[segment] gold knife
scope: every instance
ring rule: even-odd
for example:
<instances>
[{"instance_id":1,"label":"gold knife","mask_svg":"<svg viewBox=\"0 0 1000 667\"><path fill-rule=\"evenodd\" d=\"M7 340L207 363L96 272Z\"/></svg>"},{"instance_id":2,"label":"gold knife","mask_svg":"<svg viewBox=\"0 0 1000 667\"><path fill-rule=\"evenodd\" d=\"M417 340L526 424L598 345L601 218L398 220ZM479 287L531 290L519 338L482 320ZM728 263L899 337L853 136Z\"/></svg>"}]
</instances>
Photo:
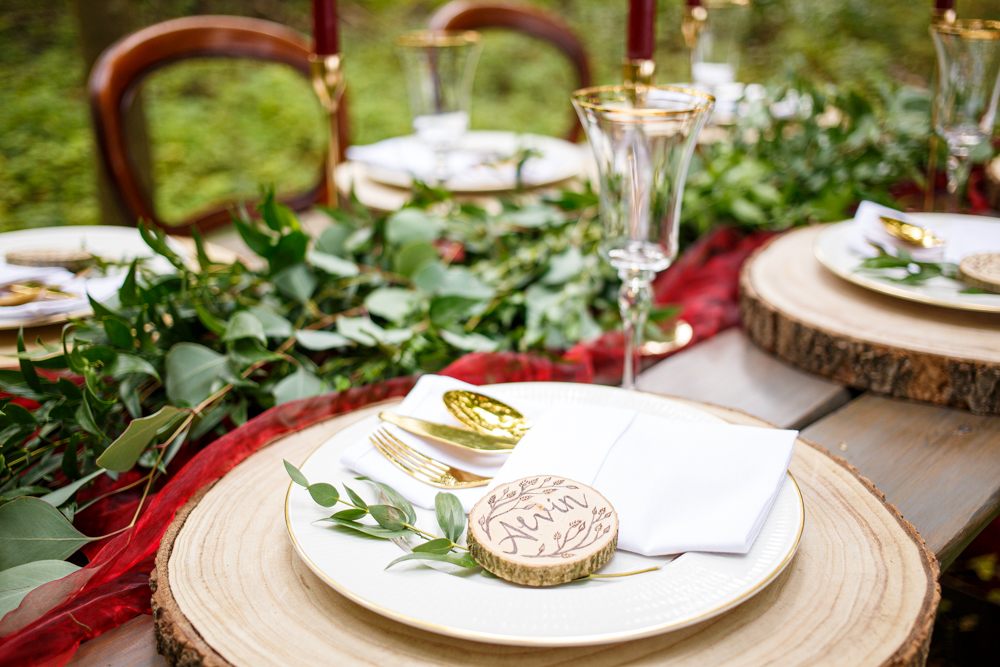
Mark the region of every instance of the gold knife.
<instances>
[{"instance_id":1,"label":"gold knife","mask_svg":"<svg viewBox=\"0 0 1000 667\"><path fill-rule=\"evenodd\" d=\"M479 451L511 451L517 443L517 439L477 433L463 428L449 426L403 416L388 412L381 412L378 417L397 426L410 433L428 438L442 443Z\"/></svg>"}]
</instances>

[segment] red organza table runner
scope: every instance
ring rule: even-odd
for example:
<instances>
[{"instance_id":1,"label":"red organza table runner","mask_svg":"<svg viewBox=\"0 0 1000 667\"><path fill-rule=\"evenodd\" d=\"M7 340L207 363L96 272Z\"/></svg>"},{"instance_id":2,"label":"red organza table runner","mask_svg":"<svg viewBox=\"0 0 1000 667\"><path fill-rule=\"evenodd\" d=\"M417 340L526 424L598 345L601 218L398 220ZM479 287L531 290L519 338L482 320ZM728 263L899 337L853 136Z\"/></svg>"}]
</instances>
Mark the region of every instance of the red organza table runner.
<instances>
[{"instance_id":1,"label":"red organza table runner","mask_svg":"<svg viewBox=\"0 0 1000 667\"><path fill-rule=\"evenodd\" d=\"M82 641L90 640L140 614L150 614L149 575L161 537L177 511L199 488L217 479L260 448L288 434L318 422L382 400L404 396L415 383L413 376L288 403L271 409L198 451L179 454L158 490L147 499L139 520L130 530L83 548L90 563L72 574L32 590L19 607L0 620L0 665L59 667L70 659ZM743 262L770 234L745 234L725 227L696 242L655 284L655 303L681 305L681 316L692 325L696 342L738 323L738 272ZM475 353L464 356L441 372L474 384L528 381L614 382L622 375L622 334L609 333L595 340L573 346L562 358L512 353ZM76 516L75 527L89 535L102 535L127 526L140 503L141 485L133 492L117 493ZM127 473L114 482L106 477L80 495L81 500L91 499L137 480L139 473Z\"/></svg>"}]
</instances>

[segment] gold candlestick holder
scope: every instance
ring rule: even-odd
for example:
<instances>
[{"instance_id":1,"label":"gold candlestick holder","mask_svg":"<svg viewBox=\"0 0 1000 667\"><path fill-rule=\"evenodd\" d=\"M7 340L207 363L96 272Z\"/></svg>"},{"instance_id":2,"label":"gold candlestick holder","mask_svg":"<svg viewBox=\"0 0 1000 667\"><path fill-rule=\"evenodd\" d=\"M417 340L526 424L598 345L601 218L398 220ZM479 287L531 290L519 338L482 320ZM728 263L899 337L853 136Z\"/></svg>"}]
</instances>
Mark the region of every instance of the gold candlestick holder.
<instances>
[{"instance_id":1,"label":"gold candlestick holder","mask_svg":"<svg viewBox=\"0 0 1000 667\"><path fill-rule=\"evenodd\" d=\"M652 85L656 67L655 62L650 59L637 59L623 58L623 81L625 85Z\"/></svg>"},{"instance_id":2,"label":"gold candlestick holder","mask_svg":"<svg viewBox=\"0 0 1000 667\"><path fill-rule=\"evenodd\" d=\"M330 137L326 164L327 196L326 204L333 209L338 207L338 189L336 179L336 170L340 160L339 121L340 102L345 88L345 82L342 69L343 58L341 54L320 55L311 53L310 60L312 84L327 117Z\"/></svg>"}]
</instances>

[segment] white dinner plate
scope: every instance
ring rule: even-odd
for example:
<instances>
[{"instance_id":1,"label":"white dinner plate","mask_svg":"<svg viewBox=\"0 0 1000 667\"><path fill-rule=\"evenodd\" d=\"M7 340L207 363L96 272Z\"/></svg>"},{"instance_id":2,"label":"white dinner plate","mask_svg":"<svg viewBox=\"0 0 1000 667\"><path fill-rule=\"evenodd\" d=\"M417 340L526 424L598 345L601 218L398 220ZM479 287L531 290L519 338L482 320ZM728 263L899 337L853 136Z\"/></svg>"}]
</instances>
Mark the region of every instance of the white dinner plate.
<instances>
[{"instance_id":1,"label":"white dinner plate","mask_svg":"<svg viewBox=\"0 0 1000 667\"><path fill-rule=\"evenodd\" d=\"M290 483L284 512L289 535L299 556L327 584L351 600L391 619L444 635L499 644L545 646L570 646L609 643L639 638L677 629L713 617L743 602L764 588L788 565L798 545L804 525L804 509L797 485L789 474L751 550L746 555L686 553L676 557L649 558L619 550L600 573L629 572L663 564L658 571L622 578L584 581L548 588L529 588L474 574L465 576L451 575L411 561L385 571L386 564L403 554L396 544L343 533L317 521L336 510L317 506L305 488ZM718 422L722 419L662 396L601 386L563 383L514 383L490 386L490 394L516 407L519 401L535 403L578 402L630 408L658 416L691 421ZM300 468L311 482L329 482L341 488L345 482L369 501L375 497L367 483L353 480L356 474L338 462L345 449L366 438L380 420L374 414L338 432L313 453ZM417 508L419 528L437 533L434 512Z\"/></svg>"},{"instance_id":2,"label":"white dinner plate","mask_svg":"<svg viewBox=\"0 0 1000 667\"><path fill-rule=\"evenodd\" d=\"M1000 294L961 294L968 286L959 281L943 277L932 278L921 285L907 285L889 280L886 276L893 275L886 271L873 272L857 270L865 258L850 248L848 242L853 222L849 220L830 225L817 235L814 245L814 253L818 261L829 270L847 281L877 292L911 301L962 310L1000 313ZM980 222L984 219L980 216L933 213L914 213L909 215L918 220L925 220L927 225L948 239L949 228L957 222L972 220Z\"/></svg>"},{"instance_id":3,"label":"white dinner plate","mask_svg":"<svg viewBox=\"0 0 1000 667\"><path fill-rule=\"evenodd\" d=\"M60 226L13 231L0 234L0 258L10 252L29 249L48 249L85 250L108 261L130 261L139 257L150 258L146 266L156 273L169 273L175 269L164 257L155 254L143 240L138 229L115 226ZM92 312L89 306L30 320L0 320L0 330L60 323L72 317L85 317ZM190 254L184 246L176 240L167 238L168 246L184 259Z\"/></svg>"},{"instance_id":4,"label":"white dinner plate","mask_svg":"<svg viewBox=\"0 0 1000 667\"><path fill-rule=\"evenodd\" d=\"M553 184L579 175L584 169L586 155L582 147L554 137L498 131L470 131L463 139L461 150L494 155L502 160L525 148L535 148L542 156L528 159L522 172L522 183L528 187L539 187ZM515 166L509 164L497 167L481 165L455 173L445 182L445 188L453 192L498 192L516 188ZM362 162L367 177L376 182L402 188L410 188L412 184L412 172L402 166L392 166L387 163ZM400 153L427 153L428 169L432 163L432 155L414 135L392 139Z\"/></svg>"}]
</instances>

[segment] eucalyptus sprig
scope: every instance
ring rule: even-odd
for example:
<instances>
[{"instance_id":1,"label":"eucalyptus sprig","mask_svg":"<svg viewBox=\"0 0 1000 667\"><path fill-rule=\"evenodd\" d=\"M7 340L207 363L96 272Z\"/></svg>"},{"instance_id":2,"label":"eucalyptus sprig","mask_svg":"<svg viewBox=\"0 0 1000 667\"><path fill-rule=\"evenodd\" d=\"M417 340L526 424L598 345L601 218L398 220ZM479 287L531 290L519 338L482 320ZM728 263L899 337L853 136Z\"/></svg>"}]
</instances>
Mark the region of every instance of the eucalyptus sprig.
<instances>
[{"instance_id":1,"label":"eucalyptus sprig","mask_svg":"<svg viewBox=\"0 0 1000 667\"><path fill-rule=\"evenodd\" d=\"M872 273L878 273L886 280L904 285L919 286L934 278L941 277L952 279L958 282L958 267L955 263L943 262L922 262L914 260L911 255L901 248L896 249L897 255L890 254L882 246L872 243L878 254L862 261L856 270ZM967 288L962 292L971 293L980 293L974 288Z\"/></svg>"},{"instance_id":2,"label":"eucalyptus sprig","mask_svg":"<svg viewBox=\"0 0 1000 667\"><path fill-rule=\"evenodd\" d=\"M435 498L436 517L444 537L437 536L416 527L417 515L411 504L390 486L362 477L355 479L371 483L385 500L386 504L369 505L350 487L343 485L349 500L345 500L333 485L326 483L309 483L305 475L284 459L285 469L293 482L307 489L314 501L323 507L332 507L340 503L349 507L319 521L329 522L368 536L388 540L411 536L418 537L426 541L412 548L412 552L394 560L387 565L387 569L398 563L410 560L421 560L445 562L465 568L479 567L465 546L458 543L465 529L465 516L460 501L452 494L440 491ZM360 522L367 516L375 520L375 525Z\"/></svg>"}]
</instances>

